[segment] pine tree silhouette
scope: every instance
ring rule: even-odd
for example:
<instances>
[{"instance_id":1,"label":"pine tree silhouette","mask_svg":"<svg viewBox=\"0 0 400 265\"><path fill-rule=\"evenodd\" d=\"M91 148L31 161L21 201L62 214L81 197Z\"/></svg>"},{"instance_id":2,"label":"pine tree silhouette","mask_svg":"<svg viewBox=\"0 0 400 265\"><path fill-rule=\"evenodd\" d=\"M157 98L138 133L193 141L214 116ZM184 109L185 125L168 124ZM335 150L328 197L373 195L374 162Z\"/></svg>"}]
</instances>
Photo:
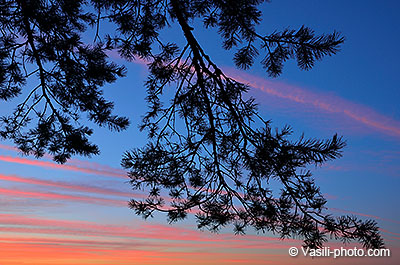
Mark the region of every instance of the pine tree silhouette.
<instances>
[{"instance_id":1,"label":"pine tree silhouette","mask_svg":"<svg viewBox=\"0 0 400 265\"><path fill-rule=\"evenodd\" d=\"M309 70L315 62L338 51L345 38L338 33L318 35L305 25L297 30L290 29L265 35L256 31L262 15L258 5L266 1L238 0L142 0L51 0L0 0L0 100L10 100L16 97L24 98L12 114L1 118L0 137L12 140L25 153L43 157L45 151L53 155L55 161L62 163L75 154L90 156L99 152L97 145L88 141L93 129L86 126L81 114L87 114L88 120L117 131L126 129L129 124L128 118L113 115L113 104L102 96L102 86L126 74L125 68L109 61L106 52L115 49L126 60L147 59L150 73L145 84L149 109L144 118L140 128L148 131L149 142L145 147L126 152L121 163L129 171L130 183L135 188L148 190L148 198L141 201L131 199L130 207L145 218L150 217L155 211L166 212L170 223L184 219L189 211L196 213L198 227L218 231L221 227L232 224L236 233L244 233L248 226L260 231L272 231L283 238L300 236L307 247L321 247L329 236L344 241L357 240L367 248L384 247L375 221L363 221L351 216L334 217L324 212L326 202L307 167L340 157L345 141L336 135L327 140L301 138L296 140L289 139L292 130L289 126L273 132L270 123L259 116L254 98L243 99L249 87L230 78L215 64L194 35L194 24L217 29L223 42L222 49L236 49L233 60L240 69L250 69L257 57L262 57L261 63L270 77L281 75L285 61L295 60L300 69ZM179 26L186 43L182 48L172 42L165 42L159 37L162 30L169 26ZM80 39L88 27L96 29L95 44L86 44ZM114 34L103 35L98 28L101 23L111 23L116 30ZM29 78L37 78L38 84L29 91L23 91ZM162 100L165 90L174 91L174 96L168 101ZM282 186L279 192L270 190L270 181Z\"/></svg>"}]
</instances>

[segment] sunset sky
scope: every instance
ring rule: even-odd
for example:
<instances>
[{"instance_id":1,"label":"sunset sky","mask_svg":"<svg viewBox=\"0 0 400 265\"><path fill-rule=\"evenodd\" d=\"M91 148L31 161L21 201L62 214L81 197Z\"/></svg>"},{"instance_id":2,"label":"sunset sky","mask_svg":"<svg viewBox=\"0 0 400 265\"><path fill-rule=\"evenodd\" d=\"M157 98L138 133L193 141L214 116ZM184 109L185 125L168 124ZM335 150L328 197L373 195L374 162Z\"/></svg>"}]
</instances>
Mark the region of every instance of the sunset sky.
<instances>
[{"instance_id":1,"label":"sunset sky","mask_svg":"<svg viewBox=\"0 0 400 265\"><path fill-rule=\"evenodd\" d=\"M303 242L297 238L282 240L274 234L258 234L250 230L243 236L234 236L231 226L216 234L197 230L193 219L170 225L163 214L156 214L154 219L144 220L127 207L127 202L131 197L140 198L141 194L131 190L126 173L119 165L124 151L146 144L146 134L138 130L137 126L146 110L144 81L147 75L146 65L139 61L128 63L111 54L112 59L127 66L129 75L104 88L106 97L114 101L116 113L130 117L132 124L128 130L118 133L95 127L92 141L100 145L101 154L91 158L75 157L63 165L55 164L48 155L40 159L20 155L11 142L0 141L0 265L31 265L142 264L335 264L400 264L400 213L399 209L400 165L400 76L399 71L400 54L398 50L400 39L400 4L393 0L384 1L338 0L334 1L302 0L274 0L261 6L264 16L258 31L265 34L288 28L298 29L302 24L311 27L318 33L329 33L337 29L346 39L339 54L316 63L315 68L308 72L300 71L294 62L287 63L281 76L272 80L259 65L247 71L236 70L232 62L232 52L223 52L217 33L196 27L194 33L210 56L229 76L252 87L249 93L259 104L259 111L264 118L272 121L272 126L280 128L288 123L294 130L293 140L304 132L306 137L329 138L336 132L348 141L342 157L319 168L311 168L317 183L328 201L326 211L336 215L354 215L362 219L376 220L392 256L388 258L309 258L288 256L288 249L293 246L300 247ZM8 103L0 102L0 116L8 114L22 98ZM164 35L165 39L183 41L179 31L172 27ZM331 249L344 246L333 240L327 244ZM347 247L360 246L351 242Z\"/></svg>"}]
</instances>

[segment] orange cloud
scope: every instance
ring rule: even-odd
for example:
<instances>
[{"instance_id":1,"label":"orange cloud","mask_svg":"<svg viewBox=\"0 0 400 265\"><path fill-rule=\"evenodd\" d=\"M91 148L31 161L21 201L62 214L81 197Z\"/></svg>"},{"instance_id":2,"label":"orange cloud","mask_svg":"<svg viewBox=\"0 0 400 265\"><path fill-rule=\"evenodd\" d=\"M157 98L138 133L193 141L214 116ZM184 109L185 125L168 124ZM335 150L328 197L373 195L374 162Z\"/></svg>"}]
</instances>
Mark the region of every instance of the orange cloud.
<instances>
[{"instance_id":1,"label":"orange cloud","mask_svg":"<svg viewBox=\"0 0 400 265\"><path fill-rule=\"evenodd\" d=\"M364 257L360 258L350 257L351 258L342 257L338 259L328 258L305 258L300 256L295 258L289 256L287 252L288 247L281 250L271 250L267 248L260 250L250 250L230 249L228 245L223 248L216 249L200 245L196 248L189 249L183 245L180 249L172 249L163 244L155 243L153 249L145 245L132 243L128 249L122 244L123 248L120 248L121 244L116 242L113 246L108 249L102 249L88 241L47 239L43 238L31 237L18 238L10 237L0 239L0 253L2 265L19 265L24 264L47 265L78 265L101 264L124 265L128 264L133 265L159 264L172 265L196 265L211 264L226 265L235 263L242 264L262 265L271 264L287 265L290 264L309 265L330 264L341 265L353 263L368 265L372 265L376 264L377 259ZM389 264L396 264L397 257L389 258L379 258L380 261ZM391 248L392 252L396 253L397 248Z\"/></svg>"},{"instance_id":2,"label":"orange cloud","mask_svg":"<svg viewBox=\"0 0 400 265\"><path fill-rule=\"evenodd\" d=\"M2 236L0 240L0 253L2 265L29 264L41 265L60 264L70 265L89 264L226 264L245 262L251 264L292 264L293 260L287 253L287 249L292 246L301 246L301 240L288 240L281 241L277 238L251 235L237 236L230 234L213 234L171 226L137 223L127 226L99 224L94 222L58 220L9 214L0 214L0 232ZM321 264L309 259L296 259L296 264ZM344 245L333 243L331 247L339 248ZM341 259L344 265L348 261ZM370 264L366 258L364 264ZM58 233L61 237L55 237Z\"/></svg>"},{"instance_id":3,"label":"orange cloud","mask_svg":"<svg viewBox=\"0 0 400 265\"><path fill-rule=\"evenodd\" d=\"M290 239L282 241L278 238L265 236L245 235L247 236L236 236L232 234L220 234L216 235L208 232L202 232L195 230L186 229L181 227L144 223L127 226L100 224L95 222L59 220L13 214L0 214L0 231L4 232L23 233L57 234L98 237L118 237L162 240L189 241L208 243L238 244L242 247L255 248L272 247L276 247L280 248L285 247L283 243L298 244L302 241Z\"/></svg>"},{"instance_id":4,"label":"orange cloud","mask_svg":"<svg viewBox=\"0 0 400 265\"><path fill-rule=\"evenodd\" d=\"M47 265L78 265L101 264L111 264L115 265L124 264L174 264L168 262L168 258L175 256L179 257L179 253L172 254L154 250L154 251L135 249L137 250L118 250L117 244L111 249L100 249L83 246L71 246L50 241L42 240L33 241L32 239L28 239L24 242L4 242L0 243L1 265L19 265L24 264Z\"/></svg>"},{"instance_id":5,"label":"orange cloud","mask_svg":"<svg viewBox=\"0 0 400 265\"><path fill-rule=\"evenodd\" d=\"M101 249L85 246L71 246L49 240L32 238L21 242L8 241L0 243L1 265L19 265L24 264L47 265L86 265L90 264L135 265L157 264L174 265L185 265L189 264L193 265L214 264L231 264L225 260L234 259L244 259L252 262L249 263L254 265L269 264L275 264L282 258L287 258L287 253L278 256L266 253L242 252L237 253L229 251L229 249L219 252L200 247L198 250L186 250L183 246L182 250L175 250L171 251L165 247L155 247L150 250L142 246L136 246L132 244L131 249L119 249L116 243L113 248L107 249ZM205 255L204 251L208 250L212 252ZM288 263L278 263L283 265Z\"/></svg>"},{"instance_id":6,"label":"orange cloud","mask_svg":"<svg viewBox=\"0 0 400 265\"><path fill-rule=\"evenodd\" d=\"M183 264L192 263L195 256L200 265L204 263L211 264L219 260L218 264L224 264L223 260L243 258L253 260L252 264L257 264L265 258L263 253L268 249L286 250L292 244L300 245L300 241L282 241L278 238L263 236L235 236L231 234L214 234L172 226L143 223L136 223L128 226L100 224L95 222L58 220L20 215L6 214L0 214L0 232L2 236L0 240L0 248L4 246L3 250L12 247L14 251L7 251L3 257L16 258L23 260L21 256L13 255L17 250L24 253L23 257L28 257L25 252L25 244L35 248L40 246L45 250L48 246L48 251L52 252L49 256L54 258L53 264L65 264L54 260L59 259L65 259L65 255L56 251L64 251L72 258L75 251L85 253L97 253L102 264L119 264L117 259L110 263L109 259L116 255L127 257L129 253L133 257L143 251L142 255L148 256L150 264L178 264L177 261ZM34 264L42 264L38 260L46 254L43 250L39 255L30 258ZM79 256L88 262L94 262L92 256ZM239 250L240 254L232 254L234 249ZM132 261L124 259L129 264L138 264ZM203 252L214 253L204 256ZM81 264L76 261L70 264ZM57 254L53 256L55 250ZM116 250L121 252L112 252Z\"/></svg>"}]
</instances>

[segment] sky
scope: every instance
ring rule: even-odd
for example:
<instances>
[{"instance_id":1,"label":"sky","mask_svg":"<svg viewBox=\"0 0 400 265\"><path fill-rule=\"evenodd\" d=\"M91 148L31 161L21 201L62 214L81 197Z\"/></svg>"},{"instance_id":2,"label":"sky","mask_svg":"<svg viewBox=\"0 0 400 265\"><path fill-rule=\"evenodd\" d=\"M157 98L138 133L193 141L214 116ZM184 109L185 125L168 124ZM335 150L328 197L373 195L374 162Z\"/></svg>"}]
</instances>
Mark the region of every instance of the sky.
<instances>
[{"instance_id":1,"label":"sky","mask_svg":"<svg viewBox=\"0 0 400 265\"><path fill-rule=\"evenodd\" d=\"M170 225L160 213L152 219L144 220L126 206L129 198L142 196L131 189L125 171L119 166L123 152L146 144L146 135L136 128L146 110L144 82L147 75L146 66L139 61L127 63L113 56L113 60L127 65L129 76L105 87L105 96L115 102L115 112L130 117L132 125L127 131L117 133L96 127L92 140L100 145L101 154L91 158L75 157L63 165L55 164L48 155L40 159L20 155L11 142L0 141L0 265L33 264L37 265L136 264L346 264L400 264L400 215L399 211L400 157L400 98L398 66L400 55L397 50L400 39L400 18L396 15L400 7L398 1L360 1L276 0L261 6L264 16L257 30L265 34L290 27L295 29L303 25L311 27L318 33L341 32L346 39L339 54L319 61L311 71L300 71L293 61L286 64L282 75L275 79L269 78L263 69L256 65L248 71L238 71L233 65L230 52L221 52L221 44L216 33L196 27L194 33L213 60L233 78L252 87L249 93L258 101L260 114L265 118L272 120L272 126L280 128L289 123L294 129L294 139L303 133L308 137L327 138L338 132L348 142L342 158L312 169L316 182L327 199L327 211L335 215L348 214L377 221L387 248L391 250L391 257L322 257L290 257L287 250L291 247L300 247L302 243L298 238L281 240L275 235L250 232L243 236L235 236L230 229L223 229L219 235L197 230L193 219ZM173 27L164 36L180 41L182 37ZM4 115L14 106L0 102L0 115ZM326 245L332 249L344 247L333 240ZM347 248L360 246L352 242Z\"/></svg>"}]
</instances>

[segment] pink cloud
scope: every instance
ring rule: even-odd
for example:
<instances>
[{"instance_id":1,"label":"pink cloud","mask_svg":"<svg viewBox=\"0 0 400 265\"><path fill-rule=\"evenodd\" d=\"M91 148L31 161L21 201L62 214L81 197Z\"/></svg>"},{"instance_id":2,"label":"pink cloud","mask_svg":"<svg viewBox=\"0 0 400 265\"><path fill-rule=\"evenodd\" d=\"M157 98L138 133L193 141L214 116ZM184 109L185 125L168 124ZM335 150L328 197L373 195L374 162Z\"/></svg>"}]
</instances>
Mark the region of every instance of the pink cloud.
<instances>
[{"instance_id":1,"label":"pink cloud","mask_svg":"<svg viewBox=\"0 0 400 265\"><path fill-rule=\"evenodd\" d=\"M42 180L40 179L28 178L15 175L6 175L0 174L0 180L3 180L15 182L31 184L44 186L59 187L57 188L67 189L80 192L91 193L97 193L107 195L127 197L137 196L136 194L109 189L85 185L83 184L76 185L65 182L59 181Z\"/></svg>"},{"instance_id":2,"label":"pink cloud","mask_svg":"<svg viewBox=\"0 0 400 265\"><path fill-rule=\"evenodd\" d=\"M324 198L331 200L336 200L339 198L336 196L331 194L325 193L323 194Z\"/></svg>"},{"instance_id":3,"label":"pink cloud","mask_svg":"<svg viewBox=\"0 0 400 265\"><path fill-rule=\"evenodd\" d=\"M0 144L0 149L12 151L17 152L19 151L19 149L15 147L6 145Z\"/></svg>"},{"instance_id":4,"label":"pink cloud","mask_svg":"<svg viewBox=\"0 0 400 265\"><path fill-rule=\"evenodd\" d=\"M400 122L398 121L380 114L368 107L358 104L352 102L333 95L324 94L320 93L318 94L299 87L280 82L268 80L257 76L235 70L230 68L226 68L225 71L230 76L237 81L248 85L272 96L292 102L314 107L327 112L343 115L368 127L373 128L390 135L396 136L400 136Z\"/></svg>"},{"instance_id":5,"label":"pink cloud","mask_svg":"<svg viewBox=\"0 0 400 265\"><path fill-rule=\"evenodd\" d=\"M111 171L113 170L105 170L100 167L99 169L94 168L90 168L76 165L62 164L58 164L53 162L34 159L23 158L19 157L14 157L10 156L0 155L0 161L8 162L11 163L15 163L33 166L63 170L73 171L97 175L108 176L118 177L123 178L127 178L123 171L119 170Z\"/></svg>"},{"instance_id":6,"label":"pink cloud","mask_svg":"<svg viewBox=\"0 0 400 265\"><path fill-rule=\"evenodd\" d=\"M227 252L225 248L220 251L212 250L212 255L204 255L204 248L201 247L196 250L188 250L184 245L178 250L170 250L167 245L157 243L151 248L141 245L136 246L132 244L129 249L119 248L117 242L113 248L107 249L102 249L97 246L91 246L89 241L87 245L73 244L69 245L67 240L63 245L62 241L44 239L31 237L20 240L13 240L9 237L7 241L0 242L0 252L2 264L7 265L33 264L38 265L60 264L69 265L108 264L119 265L126 264L178 264L182 265L187 264L195 265L212 264L231 264L223 261L229 259L236 260L241 259L251 261L250 263L255 265L264 264L277 264L270 259L277 261L280 258L288 256L286 255L273 255L266 253L243 252L235 253ZM279 264L288 264L281 262Z\"/></svg>"},{"instance_id":7,"label":"pink cloud","mask_svg":"<svg viewBox=\"0 0 400 265\"><path fill-rule=\"evenodd\" d=\"M400 121L395 120L378 113L371 108L344 99L337 96L327 94L319 93L318 94L299 87L281 82L268 80L264 78L246 73L229 67L224 67L224 72L233 79L237 81L248 85L272 96L292 102L314 107L327 112L344 115L351 119L371 128L374 128L387 134L399 137L400 135ZM136 64L146 67L148 63L146 60L139 59L132 62ZM111 53L111 57L116 58L120 58L116 51Z\"/></svg>"},{"instance_id":8,"label":"pink cloud","mask_svg":"<svg viewBox=\"0 0 400 265\"><path fill-rule=\"evenodd\" d=\"M103 205L126 206L128 202L121 200L117 200L101 198L86 196L61 194L53 192L26 191L11 189L0 188L0 195L10 195L18 197L27 198L33 198L49 200L54 200L71 201L89 203L99 204Z\"/></svg>"},{"instance_id":9,"label":"pink cloud","mask_svg":"<svg viewBox=\"0 0 400 265\"><path fill-rule=\"evenodd\" d=\"M249 248L278 247L287 247L281 243L296 244L301 244L300 240L289 239L283 241L278 238L265 236L245 235L247 236L236 236L232 234L214 234L187 229L180 227L145 223L137 224L133 227L129 226L109 225L85 221L79 221L57 220L37 217L33 217L16 214L0 214L0 224L2 225L0 231L4 232L21 233L58 234L63 234L102 237L106 236L132 238L184 241L190 241L214 243L223 243L238 244L244 248L244 243ZM277 245L273 245L274 241Z\"/></svg>"},{"instance_id":10,"label":"pink cloud","mask_svg":"<svg viewBox=\"0 0 400 265\"><path fill-rule=\"evenodd\" d=\"M109 174L112 176L121 176L125 178L126 177L126 173L127 172L122 169L109 166L98 163L91 161L85 161L73 158L73 159L68 160L66 164L68 165L75 166L80 168L84 168L99 171L104 173L105 174Z\"/></svg>"},{"instance_id":11,"label":"pink cloud","mask_svg":"<svg viewBox=\"0 0 400 265\"><path fill-rule=\"evenodd\" d=\"M121 60L126 60L122 58L119 53L118 50L114 49L112 50L107 51L107 55L111 58ZM147 67L147 66L150 61L147 60L139 57L136 57L132 62L136 64L142 65Z\"/></svg>"},{"instance_id":12,"label":"pink cloud","mask_svg":"<svg viewBox=\"0 0 400 265\"><path fill-rule=\"evenodd\" d=\"M371 218L375 219L389 222L393 223L400 224L400 221L390 219L368 214L361 213L347 210L335 208L329 208L329 210L343 213L355 215Z\"/></svg>"},{"instance_id":13,"label":"pink cloud","mask_svg":"<svg viewBox=\"0 0 400 265\"><path fill-rule=\"evenodd\" d=\"M27 249L39 247L39 249L48 248L49 253L62 249L70 257L74 251L81 251L89 254L96 250L98 255L104 251L110 252L111 257L117 254L117 257L139 255L136 251L148 251L149 256L154 264L158 264L154 257L162 257L166 253L168 260L172 265L176 254L186 265L188 261L192 263L201 258L202 264L206 261L202 258L211 258L210 262L216 262L218 256L218 264L229 264L233 262L249 262L253 264L264 264L266 259L273 264L284 264L285 258L291 258L287 256L287 249L292 246L300 246L302 242L298 240L286 240L282 241L274 237L250 235L240 236L235 236L231 234L213 234L177 227L157 224L141 223L136 222L131 226L99 224L94 222L80 221L57 220L30 216L6 214L0 214L0 230L3 234L0 240L0 247L14 251L25 251L25 244ZM343 247L341 243L330 243L328 247L335 248ZM204 257L196 255L205 251L212 254ZM265 250L277 250L273 253L266 254ZM349 244L346 248L353 248L355 244ZM27 235L26 233L37 234L41 236ZM57 257L64 257L58 253ZM115 249L121 252L114 253ZM171 252L175 255L168 256ZM221 256L224 252L228 255ZM7 251L8 257L11 252ZM43 253L37 255L42 257Z\"/></svg>"},{"instance_id":14,"label":"pink cloud","mask_svg":"<svg viewBox=\"0 0 400 265\"><path fill-rule=\"evenodd\" d=\"M400 240L400 233L397 233L389 231L385 229L380 228L380 232L381 230L382 232L390 234L396 236L393 238Z\"/></svg>"},{"instance_id":15,"label":"pink cloud","mask_svg":"<svg viewBox=\"0 0 400 265\"><path fill-rule=\"evenodd\" d=\"M93 239L92 240L86 239L53 238L43 237L1 237L0 242L15 243L20 243L41 244L48 244L64 246L75 246L97 248L114 249L112 248L121 249L129 249L146 246L151 246L155 247L160 246L167 246L162 244L157 245L156 243L135 242L135 245L130 241L122 241ZM16 229L19 233L21 230ZM50 231L52 229L47 229ZM0 231L2 230L0 227Z\"/></svg>"}]
</instances>

